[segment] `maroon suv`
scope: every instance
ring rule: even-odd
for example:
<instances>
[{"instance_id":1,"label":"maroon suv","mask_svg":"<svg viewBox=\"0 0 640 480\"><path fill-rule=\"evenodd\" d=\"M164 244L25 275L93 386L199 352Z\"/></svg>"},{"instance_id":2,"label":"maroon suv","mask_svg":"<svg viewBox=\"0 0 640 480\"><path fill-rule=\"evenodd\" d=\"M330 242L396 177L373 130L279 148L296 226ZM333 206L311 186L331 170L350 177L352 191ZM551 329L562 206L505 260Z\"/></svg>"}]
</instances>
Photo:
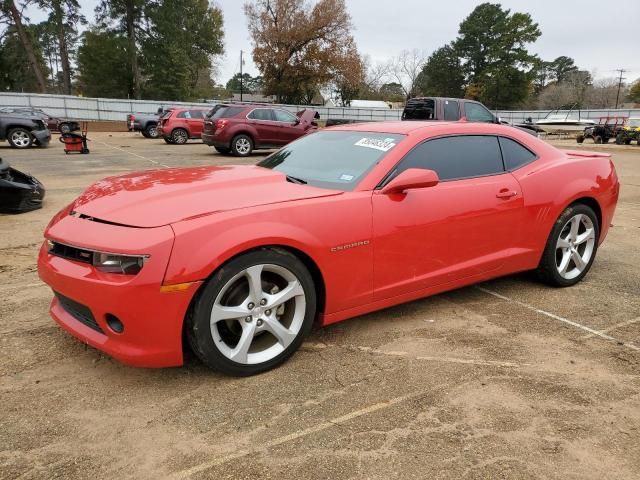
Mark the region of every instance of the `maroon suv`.
<instances>
[{"instance_id":1,"label":"maroon suv","mask_svg":"<svg viewBox=\"0 0 640 480\"><path fill-rule=\"evenodd\" d=\"M212 146L219 152L225 154L232 153L237 156L249 156L253 150L262 149L278 148L310 132L317 130L318 126L315 120L319 117L316 111L309 109L304 109L295 115L284 109L274 106L262 105L230 104L222 104L217 106L208 113L205 119L202 139L205 144Z\"/></svg>"}]
</instances>

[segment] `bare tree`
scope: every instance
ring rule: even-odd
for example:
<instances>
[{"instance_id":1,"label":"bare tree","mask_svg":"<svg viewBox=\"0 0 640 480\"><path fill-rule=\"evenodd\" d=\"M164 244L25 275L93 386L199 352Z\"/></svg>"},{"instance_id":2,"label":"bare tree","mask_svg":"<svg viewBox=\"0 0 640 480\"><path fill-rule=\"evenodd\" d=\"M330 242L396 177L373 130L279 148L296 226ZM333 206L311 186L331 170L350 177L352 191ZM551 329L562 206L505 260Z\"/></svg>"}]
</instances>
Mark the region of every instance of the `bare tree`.
<instances>
[{"instance_id":1,"label":"bare tree","mask_svg":"<svg viewBox=\"0 0 640 480\"><path fill-rule=\"evenodd\" d=\"M365 54L362 59L363 65L365 72L364 86L371 91L377 91L385 82L389 75L389 67L388 63L381 62L374 64L370 56Z\"/></svg>"},{"instance_id":2,"label":"bare tree","mask_svg":"<svg viewBox=\"0 0 640 480\"><path fill-rule=\"evenodd\" d=\"M586 97L586 102L590 108L613 108L617 97L618 79L614 78L605 78L594 81L593 87L588 90ZM624 85L621 93L622 99L626 94L628 88Z\"/></svg>"},{"instance_id":3,"label":"bare tree","mask_svg":"<svg viewBox=\"0 0 640 480\"><path fill-rule=\"evenodd\" d=\"M46 92L46 81L36 57L32 41L22 22L23 17L21 12L17 7L13 0L0 0L0 9L4 15L7 15L10 19L17 32L30 64L34 72L38 86L39 91L42 93Z\"/></svg>"},{"instance_id":4,"label":"bare tree","mask_svg":"<svg viewBox=\"0 0 640 480\"><path fill-rule=\"evenodd\" d=\"M404 50L396 57L392 58L388 64L389 76L402 86L407 99L417 95L417 79L427 60L428 56L426 52L416 49L411 50Z\"/></svg>"}]
</instances>

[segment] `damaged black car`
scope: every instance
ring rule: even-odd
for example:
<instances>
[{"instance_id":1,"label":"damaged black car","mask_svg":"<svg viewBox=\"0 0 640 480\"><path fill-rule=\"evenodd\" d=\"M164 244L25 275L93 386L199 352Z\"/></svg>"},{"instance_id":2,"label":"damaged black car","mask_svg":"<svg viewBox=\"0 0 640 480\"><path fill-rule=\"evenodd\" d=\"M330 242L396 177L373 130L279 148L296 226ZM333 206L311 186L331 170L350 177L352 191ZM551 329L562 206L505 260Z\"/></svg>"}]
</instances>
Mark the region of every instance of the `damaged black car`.
<instances>
[{"instance_id":1,"label":"damaged black car","mask_svg":"<svg viewBox=\"0 0 640 480\"><path fill-rule=\"evenodd\" d=\"M19 213L26 212L38 209L42 207L45 191L44 186L34 177L10 167L9 163L0 159L0 213Z\"/></svg>"}]
</instances>

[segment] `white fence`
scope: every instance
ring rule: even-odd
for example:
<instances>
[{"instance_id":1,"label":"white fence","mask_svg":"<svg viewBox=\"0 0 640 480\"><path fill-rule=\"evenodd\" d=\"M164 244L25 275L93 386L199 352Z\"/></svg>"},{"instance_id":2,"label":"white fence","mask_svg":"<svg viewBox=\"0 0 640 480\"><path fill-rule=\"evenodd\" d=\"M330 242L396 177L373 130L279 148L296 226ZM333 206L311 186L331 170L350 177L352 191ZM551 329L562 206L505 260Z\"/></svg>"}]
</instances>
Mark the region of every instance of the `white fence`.
<instances>
[{"instance_id":1,"label":"white fence","mask_svg":"<svg viewBox=\"0 0 640 480\"><path fill-rule=\"evenodd\" d=\"M103 120L124 121L127 114L139 112L154 113L162 106L184 106L203 107L210 106L214 103L193 103L94 98L58 95L23 93L14 93L0 92L0 106L29 106L42 109L54 116L84 120ZM323 107L313 106L323 120L332 119L343 119L367 121L400 120L402 110L394 109ZM572 112L572 116L577 115L584 119L595 119L599 117L616 115L634 117L640 117L640 109L604 109L600 110L584 110ZM548 109L535 111L497 111L496 114L505 120L514 123L519 123L530 117L534 120L543 118L549 113ZM294 105L281 106L293 112L307 107Z\"/></svg>"}]
</instances>

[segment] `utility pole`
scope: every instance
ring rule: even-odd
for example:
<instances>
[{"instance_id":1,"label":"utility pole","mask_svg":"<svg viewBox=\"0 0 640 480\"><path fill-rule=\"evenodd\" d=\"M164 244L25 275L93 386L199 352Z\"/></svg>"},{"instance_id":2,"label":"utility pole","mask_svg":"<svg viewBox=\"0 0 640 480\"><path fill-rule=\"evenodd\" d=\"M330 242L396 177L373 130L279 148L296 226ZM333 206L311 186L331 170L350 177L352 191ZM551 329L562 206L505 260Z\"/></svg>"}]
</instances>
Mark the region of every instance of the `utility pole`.
<instances>
[{"instance_id":1,"label":"utility pole","mask_svg":"<svg viewBox=\"0 0 640 480\"><path fill-rule=\"evenodd\" d=\"M621 75L627 71L624 69L618 69L614 71L621 73L620 74L618 87L617 94L615 108L616 109L618 108L619 98L622 82L622 81L626 79L626 78Z\"/></svg>"},{"instance_id":2,"label":"utility pole","mask_svg":"<svg viewBox=\"0 0 640 480\"><path fill-rule=\"evenodd\" d=\"M242 103L243 99L243 52L241 49L240 54L240 100Z\"/></svg>"}]
</instances>

